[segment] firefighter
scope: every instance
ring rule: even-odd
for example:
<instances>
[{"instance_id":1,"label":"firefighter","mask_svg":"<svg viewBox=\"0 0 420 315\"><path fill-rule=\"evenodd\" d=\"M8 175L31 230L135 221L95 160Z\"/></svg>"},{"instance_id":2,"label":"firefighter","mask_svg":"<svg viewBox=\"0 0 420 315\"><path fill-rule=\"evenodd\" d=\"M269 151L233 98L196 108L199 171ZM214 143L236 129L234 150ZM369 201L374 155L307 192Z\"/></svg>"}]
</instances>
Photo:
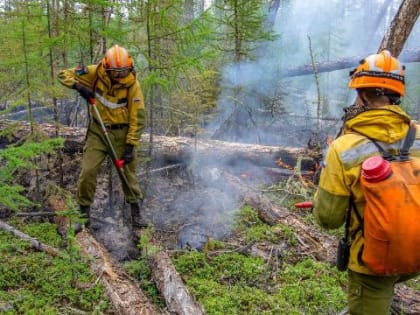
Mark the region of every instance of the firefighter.
<instances>
[{"instance_id":1,"label":"firefighter","mask_svg":"<svg viewBox=\"0 0 420 315\"><path fill-rule=\"evenodd\" d=\"M349 88L356 89L357 93L356 105L349 111L344 123L344 127L341 136L334 140L329 147L325 159L318 188L314 198L314 214L317 221L322 227L329 229L337 229L346 222L346 209L350 207L349 235L351 243L349 251L348 274L348 305L349 313L353 315L380 315L389 314L394 292L395 284L413 277L413 275L399 276L383 276L375 275L368 267L363 264L361 257L364 241L360 222L363 217L365 201L359 180L361 172L361 164L366 157L376 153L375 148L365 136L398 150L401 141L407 134L411 119L399 105L401 97L405 95L404 66L386 50L380 53L371 55L364 59L356 69L350 73ZM417 138L413 147L418 147L420 143L420 131L417 125ZM410 150L411 156L416 159L420 159L418 151Z\"/></svg>"},{"instance_id":2,"label":"firefighter","mask_svg":"<svg viewBox=\"0 0 420 315\"><path fill-rule=\"evenodd\" d=\"M127 182L122 185L126 201L130 204L133 226L138 227L144 226L140 213L140 208L143 196L135 174L137 164L136 151L136 146L138 146L141 134L145 127L145 111L143 94L134 69L133 60L126 49L115 44L106 53L102 61L98 64L63 70L58 75L59 82L65 86L78 91L81 96L87 100L95 99L97 108L101 117L97 117L90 107L90 122L88 128L86 142L84 147L81 171L78 181L77 198L81 211L88 219L84 226L89 227L90 207L93 202L96 186L96 178L100 167L106 156L111 153L100 124L101 118L117 155L124 161L124 168Z\"/></svg>"}]
</instances>

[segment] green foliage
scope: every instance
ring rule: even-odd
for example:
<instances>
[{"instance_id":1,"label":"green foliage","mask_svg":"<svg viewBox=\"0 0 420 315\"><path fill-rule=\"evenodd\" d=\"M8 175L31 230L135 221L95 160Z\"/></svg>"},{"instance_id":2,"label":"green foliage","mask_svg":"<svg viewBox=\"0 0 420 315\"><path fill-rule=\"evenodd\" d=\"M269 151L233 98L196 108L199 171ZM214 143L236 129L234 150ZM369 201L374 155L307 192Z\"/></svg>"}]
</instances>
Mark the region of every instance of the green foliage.
<instances>
[{"instance_id":1,"label":"green foliage","mask_svg":"<svg viewBox=\"0 0 420 315\"><path fill-rule=\"evenodd\" d=\"M262 225L257 225L259 226L254 226L250 228L246 231L245 237L245 241L246 243L258 241L262 241L266 240L267 241L274 242L280 238L276 234L273 227L269 227Z\"/></svg>"},{"instance_id":2,"label":"green foliage","mask_svg":"<svg viewBox=\"0 0 420 315\"><path fill-rule=\"evenodd\" d=\"M203 253L192 251L174 258L174 263L178 271L183 275L184 279L194 295L205 307L207 314L247 314L257 306L252 301L258 301L259 306L265 304L265 293L257 287L253 287L267 270L265 265L261 258L255 257L249 257L236 253L223 253L208 260Z\"/></svg>"},{"instance_id":3,"label":"green foliage","mask_svg":"<svg viewBox=\"0 0 420 315\"><path fill-rule=\"evenodd\" d=\"M286 225L282 224L279 225L279 226L282 232L283 238L287 239L290 245L295 246L297 246L298 243L296 235L294 229Z\"/></svg>"},{"instance_id":4,"label":"green foliage","mask_svg":"<svg viewBox=\"0 0 420 315\"><path fill-rule=\"evenodd\" d=\"M266 19L267 11L265 6L261 1L255 0L229 0L219 4L215 4L218 26L216 30L218 37L222 39L220 44L225 51L231 52L232 60L236 62L255 59L256 55L256 51L259 43L265 42L274 38L274 34L266 30L264 26Z\"/></svg>"},{"instance_id":5,"label":"green foliage","mask_svg":"<svg viewBox=\"0 0 420 315\"><path fill-rule=\"evenodd\" d=\"M240 231L244 230L248 228L253 225L258 225L262 224L262 222L258 216L258 214L251 206L247 205L245 205L237 212L235 220L235 228Z\"/></svg>"},{"instance_id":6,"label":"green foliage","mask_svg":"<svg viewBox=\"0 0 420 315\"><path fill-rule=\"evenodd\" d=\"M339 272L328 264L317 262L303 256L295 250L298 243L296 233L293 228L282 224L271 226L266 225L258 218L258 214L249 206L243 206L237 213L235 219L235 235L247 243L252 243L263 248L270 244L286 243L290 246L277 255L271 252L268 262L260 257L244 255L232 249L232 244L219 241L214 244L206 244L205 249L202 253L195 251L175 253L172 259L177 270L182 276L190 291L205 308L207 314L334 314L342 309L346 303L346 295L343 289L347 283L346 274Z\"/></svg>"},{"instance_id":7,"label":"green foliage","mask_svg":"<svg viewBox=\"0 0 420 315\"><path fill-rule=\"evenodd\" d=\"M16 210L20 207L28 206L33 204L32 202L22 195L24 189L21 185L13 184L14 178L17 170L30 169L35 167L33 163L33 158L38 157L46 153L53 153L55 149L62 147L64 139L56 138L38 142L32 142L26 143L20 146L12 147L8 147L0 151L0 204L5 206L10 209Z\"/></svg>"},{"instance_id":8,"label":"green foliage","mask_svg":"<svg viewBox=\"0 0 420 315\"><path fill-rule=\"evenodd\" d=\"M278 298L283 300L289 304L293 313L300 314L332 314L341 309L345 306L346 296L342 289L346 282L346 273L341 273L327 265L310 259L307 259L294 265L286 266L278 275L281 285L277 294Z\"/></svg>"},{"instance_id":9,"label":"green foliage","mask_svg":"<svg viewBox=\"0 0 420 315\"><path fill-rule=\"evenodd\" d=\"M287 265L272 278L266 278L269 273L267 264L260 258L244 256L238 253L224 253L208 258L205 254L194 251L175 256L173 260L177 270L181 275L192 293L205 308L207 314L303 314L331 314L343 308L346 302L346 296L342 289L346 282L345 273L339 273L326 264L315 262L309 259L299 262L295 266Z\"/></svg>"},{"instance_id":10,"label":"green foliage","mask_svg":"<svg viewBox=\"0 0 420 315\"><path fill-rule=\"evenodd\" d=\"M236 215L235 222L235 227L238 234L244 235L244 239L246 243L266 240L269 241L274 241L278 238L275 233L273 228L265 226L262 221L258 218L258 214L251 206L245 206L240 209Z\"/></svg>"},{"instance_id":11,"label":"green foliage","mask_svg":"<svg viewBox=\"0 0 420 315\"><path fill-rule=\"evenodd\" d=\"M251 314L279 314L276 305L275 297L269 295L261 289L234 284L235 285L225 286L221 285L215 281L207 279L201 279L197 277L190 280L188 284L192 292L202 304L206 310L206 314L224 315Z\"/></svg>"},{"instance_id":12,"label":"green foliage","mask_svg":"<svg viewBox=\"0 0 420 315\"><path fill-rule=\"evenodd\" d=\"M152 255L160 251L162 249L158 246L154 246L156 245L151 244L150 239L152 239L153 231L153 227L149 227L143 230L139 241L138 246L143 252L146 255Z\"/></svg>"},{"instance_id":13,"label":"green foliage","mask_svg":"<svg viewBox=\"0 0 420 315\"><path fill-rule=\"evenodd\" d=\"M95 314L106 311L109 305L104 296L103 289L96 281L96 276L90 272L86 262L74 251L70 257L52 257L42 252L37 252L30 249L28 243L18 239L0 230L0 306L6 310L4 314L58 314L71 313L71 308ZM19 225L19 228L46 243L53 246L59 243L60 239L55 230L55 225L47 223L37 224Z\"/></svg>"},{"instance_id":14,"label":"green foliage","mask_svg":"<svg viewBox=\"0 0 420 315\"><path fill-rule=\"evenodd\" d=\"M282 240L287 240L291 246L297 246L297 239L292 228L281 224L273 226L269 226L266 224L264 224L258 216L257 212L250 206L245 206L240 209L236 215L235 226L236 234L243 235L245 243L256 242L269 241L267 242L277 243Z\"/></svg>"}]
</instances>

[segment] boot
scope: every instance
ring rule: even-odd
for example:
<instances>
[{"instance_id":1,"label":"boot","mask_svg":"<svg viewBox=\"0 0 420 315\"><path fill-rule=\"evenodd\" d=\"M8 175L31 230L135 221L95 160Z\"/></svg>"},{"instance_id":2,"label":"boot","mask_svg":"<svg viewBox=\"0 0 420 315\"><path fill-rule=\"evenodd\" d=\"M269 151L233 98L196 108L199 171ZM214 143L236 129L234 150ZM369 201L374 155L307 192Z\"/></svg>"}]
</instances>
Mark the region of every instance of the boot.
<instances>
[{"instance_id":1,"label":"boot","mask_svg":"<svg viewBox=\"0 0 420 315\"><path fill-rule=\"evenodd\" d=\"M134 228L144 228L148 226L148 225L141 216L140 206L138 202L134 202L136 203L130 203L131 212L132 226Z\"/></svg>"},{"instance_id":2,"label":"boot","mask_svg":"<svg viewBox=\"0 0 420 315\"><path fill-rule=\"evenodd\" d=\"M79 206L79 210L87 219L87 221L83 225L79 223L74 223L73 226L75 233L76 234L82 231L83 229L83 227L88 228L90 227L90 206L85 206L81 205Z\"/></svg>"}]
</instances>

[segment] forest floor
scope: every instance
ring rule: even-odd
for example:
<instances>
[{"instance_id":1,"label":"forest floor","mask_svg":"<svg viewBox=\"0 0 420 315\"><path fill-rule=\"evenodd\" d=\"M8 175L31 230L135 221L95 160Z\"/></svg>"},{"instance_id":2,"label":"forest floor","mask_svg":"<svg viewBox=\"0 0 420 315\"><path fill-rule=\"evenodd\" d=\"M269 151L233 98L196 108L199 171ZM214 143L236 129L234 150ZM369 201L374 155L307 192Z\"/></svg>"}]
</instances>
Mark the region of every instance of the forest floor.
<instances>
[{"instance_id":1,"label":"forest floor","mask_svg":"<svg viewBox=\"0 0 420 315\"><path fill-rule=\"evenodd\" d=\"M166 174L146 189L145 216L152 225L140 232L137 245L141 253L147 252L152 243L156 241L163 246L193 297L203 306L206 314L339 314L346 306L346 273L338 271L330 260L315 255L311 244L306 243L301 230L285 224L269 225L262 221L255 209L245 203L237 209L231 208L225 192L209 187L197 198L201 185L187 186L193 182L186 171L182 176ZM57 232L55 223L48 217L19 217L12 213L0 210L0 216L11 225L44 243L59 249L62 255L54 256L36 250L28 243L0 229L0 314L117 314L116 310L106 295L102 279L89 268L89 259L81 255L76 239L71 231L65 240ZM285 208L307 226L336 243L343 233L343 229L330 232L320 229L315 223L310 209L294 209L295 202L311 199L314 188L299 176L292 176L276 183L258 185L258 193L268 198L273 204ZM122 259L118 264L133 278L138 282L142 290L157 307L165 311L167 306L152 277L152 267L148 255L141 255L135 259ZM78 161L74 156L65 161L68 186L74 191ZM187 220L193 218L199 223L211 221L207 226L213 233L187 229L193 224ZM420 279L414 279L407 284L416 290L420 291ZM188 243L183 241L183 231L192 239L187 237ZM177 187L185 187L185 194L181 194ZM22 176L23 181L29 181L30 176ZM206 213L210 208L222 210ZM42 204L37 207L42 209L47 206ZM49 173L51 168L45 167ZM103 190L97 195L102 196Z\"/></svg>"}]
</instances>

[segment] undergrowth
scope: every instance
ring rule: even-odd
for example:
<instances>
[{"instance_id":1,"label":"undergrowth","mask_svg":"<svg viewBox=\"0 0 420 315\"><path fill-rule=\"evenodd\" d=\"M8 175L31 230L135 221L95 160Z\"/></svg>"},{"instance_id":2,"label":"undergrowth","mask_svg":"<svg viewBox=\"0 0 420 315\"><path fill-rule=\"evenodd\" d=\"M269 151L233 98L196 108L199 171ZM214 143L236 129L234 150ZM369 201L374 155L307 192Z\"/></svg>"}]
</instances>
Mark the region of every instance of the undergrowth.
<instances>
[{"instance_id":1,"label":"undergrowth","mask_svg":"<svg viewBox=\"0 0 420 315\"><path fill-rule=\"evenodd\" d=\"M296 251L297 239L294 231L289 227L281 225L269 226L262 222L251 207L244 207L239 211L235 226L235 236L245 243L252 243L256 245L282 244L283 252L277 257L271 256L272 261L267 261L261 257L241 253L228 242L214 241L210 240L203 252L192 251L178 252L172 256L175 267L182 277L190 291L204 307L207 314L334 314L342 310L346 303L346 295L343 289L346 284L346 274L339 272L329 265L307 258Z\"/></svg>"},{"instance_id":2,"label":"undergrowth","mask_svg":"<svg viewBox=\"0 0 420 315\"><path fill-rule=\"evenodd\" d=\"M75 248L71 248L61 257L53 257L45 253L31 249L27 241L23 241L0 229L0 314L75 314L79 313L100 314L109 309L109 304L104 295L102 286L96 282L97 277L89 271L88 265L79 255ZM17 228L51 246L58 246L62 242L56 231L56 225L48 223L32 223L28 224L19 224Z\"/></svg>"}]
</instances>

